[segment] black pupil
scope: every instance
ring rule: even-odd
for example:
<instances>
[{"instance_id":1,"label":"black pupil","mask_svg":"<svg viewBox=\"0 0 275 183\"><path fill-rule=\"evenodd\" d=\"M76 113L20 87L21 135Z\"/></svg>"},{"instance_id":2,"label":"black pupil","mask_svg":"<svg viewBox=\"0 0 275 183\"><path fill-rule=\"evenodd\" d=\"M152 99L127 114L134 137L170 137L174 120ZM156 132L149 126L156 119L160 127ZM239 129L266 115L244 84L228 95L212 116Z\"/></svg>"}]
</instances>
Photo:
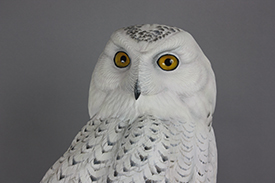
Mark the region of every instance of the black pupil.
<instances>
[{"instance_id":1,"label":"black pupil","mask_svg":"<svg viewBox=\"0 0 275 183\"><path fill-rule=\"evenodd\" d=\"M122 63L125 63L127 58L125 57L127 56L121 56L120 60L121 60Z\"/></svg>"},{"instance_id":2,"label":"black pupil","mask_svg":"<svg viewBox=\"0 0 275 183\"><path fill-rule=\"evenodd\" d=\"M174 60L170 59L167 58L164 62L166 66L172 66L170 65L174 62L172 61Z\"/></svg>"}]
</instances>

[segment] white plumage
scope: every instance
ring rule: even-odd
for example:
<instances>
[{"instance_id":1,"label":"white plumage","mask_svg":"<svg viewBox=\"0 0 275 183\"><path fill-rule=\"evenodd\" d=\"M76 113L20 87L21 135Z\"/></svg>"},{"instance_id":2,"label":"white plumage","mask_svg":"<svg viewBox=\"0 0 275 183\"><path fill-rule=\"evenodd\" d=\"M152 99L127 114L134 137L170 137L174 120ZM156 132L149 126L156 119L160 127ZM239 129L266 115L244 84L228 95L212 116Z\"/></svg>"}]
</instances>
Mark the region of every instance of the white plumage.
<instances>
[{"instance_id":1,"label":"white plumage","mask_svg":"<svg viewBox=\"0 0 275 183\"><path fill-rule=\"evenodd\" d=\"M215 107L216 91L215 78L210 63L190 34L178 28L162 25L153 24L132 26L118 30L111 37L99 59L92 76L89 97L89 112L91 119L76 136L68 150L48 171L41 182L47 182L106 183L163 183L184 182L189 183L202 182L215 183L217 171L217 153L214 134L212 126L212 116Z\"/></svg>"}]
</instances>

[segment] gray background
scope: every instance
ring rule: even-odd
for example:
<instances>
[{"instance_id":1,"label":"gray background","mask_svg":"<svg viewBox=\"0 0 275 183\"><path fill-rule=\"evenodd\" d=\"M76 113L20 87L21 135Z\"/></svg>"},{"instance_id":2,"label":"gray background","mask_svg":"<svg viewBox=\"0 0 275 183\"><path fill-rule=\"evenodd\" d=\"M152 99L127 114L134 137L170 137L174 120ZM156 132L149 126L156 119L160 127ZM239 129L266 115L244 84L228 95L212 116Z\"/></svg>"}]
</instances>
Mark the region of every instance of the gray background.
<instances>
[{"instance_id":1,"label":"gray background","mask_svg":"<svg viewBox=\"0 0 275 183\"><path fill-rule=\"evenodd\" d=\"M217 105L214 117L214 126L216 134L219 156L219 162L218 183L229 183L274 182L275 147L274 138L275 99L274 95L275 83L274 61L275 51L274 0L226 1L203 0L129 1L66 1L62 0L32 1L23 1L1 0L0 5L0 182L39 182L46 171L67 149L75 135L88 120L87 101L90 78L97 59L104 47L112 32L119 28L129 25L147 23L160 23L179 27L188 31L193 35L211 62L216 75L218 88Z\"/></svg>"}]
</instances>

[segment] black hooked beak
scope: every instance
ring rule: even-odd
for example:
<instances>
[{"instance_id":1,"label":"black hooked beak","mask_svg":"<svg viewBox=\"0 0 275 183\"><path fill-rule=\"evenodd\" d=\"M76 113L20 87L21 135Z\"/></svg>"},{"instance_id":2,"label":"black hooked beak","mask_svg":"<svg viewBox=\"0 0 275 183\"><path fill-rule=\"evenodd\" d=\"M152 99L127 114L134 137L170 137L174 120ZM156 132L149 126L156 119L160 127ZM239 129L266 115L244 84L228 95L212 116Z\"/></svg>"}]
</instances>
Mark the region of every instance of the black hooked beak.
<instances>
[{"instance_id":1,"label":"black hooked beak","mask_svg":"<svg viewBox=\"0 0 275 183\"><path fill-rule=\"evenodd\" d=\"M135 87L134 86L134 91L135 99L137 100L139 97L141 93L140 88L138 82L138 80L136 80Z\"/></svg>"}]
</instances>

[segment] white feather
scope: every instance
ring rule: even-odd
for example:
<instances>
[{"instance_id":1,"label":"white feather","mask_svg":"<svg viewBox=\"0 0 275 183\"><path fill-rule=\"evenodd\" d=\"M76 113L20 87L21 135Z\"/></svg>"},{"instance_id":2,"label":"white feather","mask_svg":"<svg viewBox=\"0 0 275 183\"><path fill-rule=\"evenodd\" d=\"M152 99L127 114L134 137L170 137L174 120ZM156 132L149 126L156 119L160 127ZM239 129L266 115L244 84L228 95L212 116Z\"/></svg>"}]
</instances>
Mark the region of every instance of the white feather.
<instances>
[{"instance_id":1,"label":"white feather","mask_svg":"<svg viewBox=\"0 0 275 183\"><path fill-rule=\"evenodd\" d=\"M202 182L215 183L217 171L217 153L214 132L212 126L212 116L215 108L216 92L215 78L210 63L190 34L180 29L168 26L154 24L148 25L134 26L118 30L111 37L99 59L92 76L89 94L89 112L91 119L76 136L70 147L45 175L41 182L109 182L121 182L125 183L134 182L157 182L161 183L172 182ZM157 61L163 54L174 54L179 60L179 65L175 70L165 71L158 66ZM115 66L113 58L118 51L126 52L131 61L130 65L124 68L119 68ZM134 96L136 81L141 93L137 100Z\"/></svg>"}]
</instances>

